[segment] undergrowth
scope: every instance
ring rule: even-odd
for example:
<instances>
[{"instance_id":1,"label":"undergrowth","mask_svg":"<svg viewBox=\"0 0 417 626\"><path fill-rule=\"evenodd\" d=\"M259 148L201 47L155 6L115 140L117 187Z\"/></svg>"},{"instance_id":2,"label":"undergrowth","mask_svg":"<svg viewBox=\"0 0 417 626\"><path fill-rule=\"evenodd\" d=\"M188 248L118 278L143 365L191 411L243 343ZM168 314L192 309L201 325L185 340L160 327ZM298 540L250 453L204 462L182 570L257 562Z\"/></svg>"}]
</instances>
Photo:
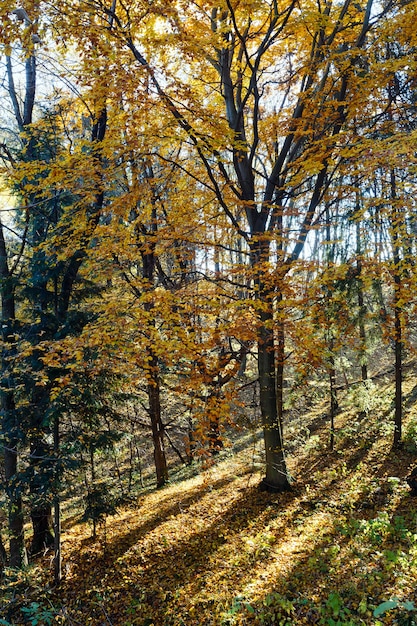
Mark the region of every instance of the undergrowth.
<instances>
[{"instance_id":1,"label":"undergrowth","mask_svg":"<svg viewBox=\"0 0 417 626\"><path fill-rule=\"evenodd\" d=\"M415 460L415 419L411 411L405 425L404 448L392 451L389 429L389 390L384 388L376 405L363 417L364 404L353 404L351 392L341 399L342 409L337 418L336 448L328 451L328 425L323 403L314 405L304 421L304 441L287 459L295 481L292 492L283 494L260 493L258 486L262 475L257 465L263 448L260 437L236 436L232 448L223 452L200 472L189 468L179 469L175 480L161 490L144 489L129 507L121 505L114 515L107 515L105 528L98 527L96 539L91 538L91 527L72 512L63 525L64 580L58 589L51 584L52 555L46 554L37 564L19 572L6 570L0 583L0 625L48 624L127 626L231 626L301 625L346 626L414 625L416 621L417 539L417 508L404 479ZM353 415L361 427L352 428Z\"/></svg>"}]
</instances>

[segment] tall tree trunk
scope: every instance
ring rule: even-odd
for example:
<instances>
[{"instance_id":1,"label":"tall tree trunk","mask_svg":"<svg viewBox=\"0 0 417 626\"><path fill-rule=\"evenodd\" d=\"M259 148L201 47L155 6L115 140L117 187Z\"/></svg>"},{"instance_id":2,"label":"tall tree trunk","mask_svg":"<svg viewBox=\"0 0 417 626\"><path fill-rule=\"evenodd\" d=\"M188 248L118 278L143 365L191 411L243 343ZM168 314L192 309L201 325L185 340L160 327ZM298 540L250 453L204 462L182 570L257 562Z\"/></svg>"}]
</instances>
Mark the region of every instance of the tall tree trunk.
<instances>
[{"instance_id":1,"label":"tall tree trunk","mask_svg":"<svg viewBox=\"0 0 417 626\"><path fill-rule=\"evenodd\" d=\"M402 369L403 337L401 317L401 293L402 283L401 276L400 235L399 230L401 226L402 217L396 205L397 197L395 170L391 170L390 183L391 188L390 190L392 203L391 230L393 249L394 279L394 296L393 300L394 316L394 343L395 365L395 401L394 424L394 433L393 442L394 446L398 446L402 437L402 415L403 411L402 402Z\"/></svg>"},{"instance_id":2,"label":"tall tree trunk","mask_svg":"<svg viewBox=\"0 0 417 626\"><path fill-rule=\"evenodd\" d=\"M9 268L8 257L4 235L3 226L0 221L0 260L1 302L2 308L1 315L3 347L1 361L2 384L1 389L2 425L2 434L4 438L4 456L5 488L8 501L8 523L10 550L9 566L19 568L24 564L25 556L22 498L18 475L18 449L20 441L18 434L19 426L16 411L12 370L13 345L17 339L14 334L15 316L15 297L12 274Z\"/></svg>"},{"instance_id":3,"label":"tall tree trunk","mask_svg":"<svg viewBox=\"0 0 417 626\"><path fill-rule=\"evenodd\" d=\"M4 350L2 357L2 386L3 432L6 437L5 456L5 478L9 509L10 555L10 566L15 567L21 567L27 558L24 544L23 515L21 488L18 478L18 465L19 425L17 419L13 385L8 360L11 354L11 350ZM7 86L16 122L20 133L24 132L27 127L31 124L36 90L36 58L32 53L26 55L25 66L25 84L23 101L18 97L15 85L11 57L7 54L6 59ZM2 281L2 333L5 346L10 345L15 342L12 327L15 322L15 295L12 283L13 278L9 269L3 227L0 223L0 273ZM26 147L26 152L30 154L30 148L24 135L21 135L22 145ZM24 243L21 252L23 253ZM3 375L7 371L7 376Z\"/></svg>"},{"instance_id":4,"label":"tall tree trunk","mask_svg":"<svg viewBox=\"0 0 417 626\"><path fill-rule=\"evenodd\" d=\"M289 489L289 483L283 447L281 428L277 405L275 358L275 346L273 334L273 325L274 321L273 310L271 301L266 308L264 300L264 307L260 315L261 322L258 334L258 369L260 392L260 403L266 458L266 475L261 486L269 491L283 491Z\"/></svg>"},{"instance_id":5,"label":"tall tree trunk","mask_svg":"<svg viewBox=\"0 0 417 626\"><path fill-rule=\"evenodd\" d=\"M61 582L62 574L62 564L61 541L61 524L60 501L60 496L58 488L58 485L55 485L54 502L54 517L53 521L54 539L54 578L55 584L59 584ZM60 449L59 419L57 415L54 422L54 457L58 460Z\"/></svg>"},{"instance_id":6,"label":"tall tree trunk","mask_svg":"<svg viewBox=\"0 0 417 626\"><path fill-rule=\"evenodd\" d=\"M21 134L21 139L24 146L24 160L29 161L36 159L36 140L31 136L30 129L33 119L33 114L36 92L36 82L37 72L35 55L29 54L25 62L25 87L23 108L17 97L14 81L13 72L10 56L6 59L9 93L17 123ZM50 507L36 504L37 497L40 487L37 483L39 479L38 467L41 459L37 456L40 449L44 450L45 444L41 442L42 436L35 435L35 439L31 444L31 453L30 458L33 480L31 480L30 489L33 500L31 515L33 527L33 536L31 552L35 554L40 552L50 543L52 536L50 526ZM44 253L35 249L31 261L31 284L34 294L33 308L45 312L47 305L47 280L45 272ZM31 243L34 248L45 239L45 216L35 213L32 222ZM36 399L32 398L31 404L33 408L31 430L36 430L36 426L42 422L42 418L38 414L45 405L41 402L38 408ZM33 196L29 201L36 203L37 197ZM39 395L39 390L35 390L35 396ZM42 362L38 361L39 367L42 368ZM41 394L45 400L45 390Z\"/></svg>"},{"instance_id":7,"label":"tall tree trunk","mask_svg":"<svg viewBox=\"0 0 417 626\"><path fill-rule=\"evenodd\" d=\"M278 319L276 322L276 382L277 408L278 420L282 438L283 436L284 399L283 395L284 389L284 372L285 350L285 328L284 323L279 306L282 301L282 294L279 294L277 299L278 311Z\"/></svg>"},{"instance_id":8,"label":"tall tree trunk","mask_svg":"<svg viewBox=\"0 0 417 626\"><path fill-rule=\"evenodd\" d=\"M402 329L400 313L401 313L401 309L397 302L394 305L394 310L395 344L394 348L395 354L395 406L394 429L394 446L398 446L402 437L402 381L403 377L402 372Z\"/></svg>"},{"instance_id":9,"label":"tall tree trunk","mask_svg":"<svg viewBox=\"0 0 417 626\"><path fill-rule=\"evenodd\" d=\"M333 350L333 341L331 338L329 347L330 351L329 362L329 366L328 370L330 391L330 434L329 443L330 451L334 449L335 422L335 418L339 408L335 383L336 379L335 360Z\"/></svg>"},{"instance_id":10,"label":"tall tree trunk","mask_svg":"<svg viewBox=\"0 0 417 626\"><path fill-rule=\"evenodd\" d=\"M168 480L168 472L164 444L164 429L161 417L160 390L159 371L158 359L152 348L148 348L148 361L149 367L148 376L149 376L147 388L149 407L149 411L154 449L154 457L157 482L157 487L162 487Z\"/></svg>"},{"instance_id":11,"label":"tall tree trunk","mask_svg":"<svg viewBox=\"0 0 417 626\"><path fill-rule=\"evenodd\" d=\"M320 170L316 176L309 202L303 202L303 212L298 233L294 238L292 250L281 256L278 265L288 271L292 263L298 260L314 221L316 210L328 185L326 181L328 166L332 160L331 147L346 121L349 81L353 68L349 63L336 81L330 69L332 59L328 56L350 4L350 0L342 5L334 28L327 35L320 24L312 39L311 54L300 81L302 91L294 105L286 133L277 140L271 139L271 155L275 152L274 162L268 175L259 175L258 160L266 163L259 130L261 102L265 88L261 78L264 74L263 56L286 30L287 24L298 2L291 2L286 11L280 12L275 2L269 15L269 24L256 49L251 20L243 31L237 31L238 20L229 1L226 8L214 8L211 12L211 29L216 35L209 62L213 64L218 74L217 97L220 93L224 101L223 113L234 140L225 144L232 154L232 164L222 160L222 152L212 140L204 136L187 117L186 107L178 106L158 80L156 71L136 46L131 36L121 35L138 63L147 71L149 78L161 101L178 125L188 136L205 170L221 210L250 248L251 266L255 274L255 298L259 301L258 362L261 409L265 438L267 474L264 486L279 490L288 487L288 481L277 408L273 299L273 288L263 284L262 276L269 263L269 245L266 240L275 230L277 214L281 212L282 202L289 208L291 196L300 183L293 190L291 180L294 163L298 172L300 155L304 153L310 159L315 146L319 146L319 131L306 108L307 97L312 93L321 110L323 102L330 103L337 115L329 120L320 118L319 126L323 123L323 144L326 148L319 157ZM369 29L373 0L368 0L355 38L354 49L360 49L364 46ZM245 213L249 234L234 203L237 197ZM231 204L223 189L229 189L235 197ZM246 67L251 70L248 75L242 68L242 58ZM305 180L309 184L312 179L308 175ZM310 131L314 142L309 144ZM321 64L326 59L326 66Z\"/></svg>"},{"instance_id":12,"label":"tall tree trunk","mask_svg":"<svg viewBox=\"0 0 417 626\"><path fill-rule=\"evenodd\" d=\"M168 473L164 442L164 428L161 417L159 359L152 346L153 338L155 331L155 320L153 316L153 303L151 297L148 297L143 305L148 317L147 325L148 329L147 363L148 367L147 374L148 381L147 388L149 411L154 450L155 467L158 487L162 487L168 480ZM144 291L149 294L154 288L155 260L155 235L157 231L157 220L156 205L154 196L151 220L148 228L142 224L138 231L145 239L145 248L139 243L142 259L142 276L144 280ZM147 175L151 181L154 177L152 169L150 166ZM152 192L156 193L152 187Z\"/></svg>"},{"instance_id":13,"label":"tall tree trunk","mask_svg":"<svg viewBox=\"0 0 417 626\"><path fill-rule=\"evenodd\" d=\"M368 369L366 352L367 346L367 342L365 324L366 308L364 303L363 288L363 283L359 275L357 283L358 293L359 324L360 352L361 375L362 381L368 380Z\"/></svg>"},{"instance_id":14,"label":"tall tree trunk","mask_svg":"<svg viewBox=\"0 0 417 626\"><path fill-rule=\"evenodd\" d=\"M263 267L263 261L269 258L269 243L263 240L254 243L251 250L253 267L255 272L256 294L260 304L258 336L258 370L260 393L260 405L266 457L266 475L261 485L264 490L280 492L286 490L290 487L286 465L280 420L278 413L276 356L276 348L274 330L275 325L273 299L275 294L273 288L265 282Z\"/></svg>"},{"instance_id":15,"label":"tall tree trunk","mask_svg":"<svg viewBox=\"0 0 417 626\"><path fill-rule=\"evenodd\" d=\"M359 338L360 344L359 351L360 355L361 375L362 381L366 381L368 377L367 356L366 352L367 348L367 342L365 325L366 311L366 307L364 301L362 274L362 256L361 233L361 226L359 218L357 217L356 228L356 246L357 260L356 264L357 274L357 293L358 301L359 323ZM357 216L360 214L360 205L359 190L356 193L356 207L355 207Z\"/></svg>"},{"instance_id":16,"label":"tall tree trunk","mask_svg":"<svg viewBox=\"0 0 417 626\"><path fill-rule=\"evenodd\" d=\"M222 343L221 333L219 332L220 320L218 313L214 323L214 336L218 352L217 357L217 382L214 382L213 387L206 400L206 409L209 423L208 426L208 440L209 450L211 454L218 454L223 447L220 424L220 419L217 407L217 401L220 397L221 391L220 379L224 358L224 347ZM213 256L215 281L218 282L221 276L220 257L219 247L215 246ZM214 234L215 242L217 239L216 232Z\"/></svg>"},{"instance_id":17,"label":"tall tree trunk","mask_svg":"<svg viewBox=\"0 0 417 626\"><path fill-rule=\"evenodd\" d=\"M332 451L334 447L335 425L335 419L338 409L338 404L336 388L335 349L335 342L333 329L334 323L334 312L332 312L332 303L333 289L329 286L325 286L325 290L327 302L326 311L327 323L326 340L328 347L329 354L327 368L329 380L330 398L330 429L329 446ZM336 232L332 237L331 226L331 218L328 204L327 203L325 212L326 218L326 249L327 265L329 269L335 264L335 246L331 242L337 238Z\"/></svg>"},{"instance_id":18,"label":"tall tree trunk","mask_svg":"<svg viewBox=\"0 0 417 626\"><path fill-rule=\"evenodd\" d=\"M220 420L218 412L218 399L220 398L221 390L220 385L215 383L213 388L208 397L206 403L206 409L209 421L208 428L208 444L210 453L215 455L219 453L221 449L223 449L224 445L221 433L221 429Z\"/></svg>"}]
</instances>

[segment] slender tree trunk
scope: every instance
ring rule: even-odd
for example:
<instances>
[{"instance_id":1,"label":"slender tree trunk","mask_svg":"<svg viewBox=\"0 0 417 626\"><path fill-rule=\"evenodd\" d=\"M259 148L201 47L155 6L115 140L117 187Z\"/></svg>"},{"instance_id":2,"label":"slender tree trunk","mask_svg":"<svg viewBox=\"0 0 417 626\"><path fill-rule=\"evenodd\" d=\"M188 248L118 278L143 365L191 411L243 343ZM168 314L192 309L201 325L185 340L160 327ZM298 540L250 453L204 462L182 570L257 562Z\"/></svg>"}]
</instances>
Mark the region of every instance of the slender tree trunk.
<instances>
[{"instance_id":1,"label":"slender tree trunk","mask_svg":"<svg viewBox=\"0 0 417 626\"><path fill-rule=\"evenodd\" d=\"M194 434L195 430L192 416L190 408L190 414L187 421L187 444L186 448L187 460L187 465L192 465L195 457L195 453L196 443Z\"/></svg>"},{"instance_id":2,"label":"slender tree trunk","mask_svg":"<svg viewBox=\"0 0 417 626\"><path fill-rule=\"evenodd\" d=\"M52 505L54 486L54 475L55 471L54 462L54 450L48 439L53 434L49 424L45 423L45 416L50 405L49 385L44 386L33 386L31 395L30 424L30 463L31 477L29 483L31 506L30 514L33 528L33 534L30 551L32 555L38 555L54 545L54 538L52 530ZM33 371L37 372L43 369L43 363L37 357L37 352L35 348Z\"/></svg>"},{"instance_id":3,"label":"slender tree trunk","mask_svg":"<svg viewBox=\"0 0 417 626\"><path fill-rule=\"evenodd\" d=\"M403 337L401 317L401 294L402 282L401 277L400 236L399 232L401 220L400 212L396 206L397 196L395 171L391 170L390 184L391 186L391 199L393 203L393 208L391 220L392 239L393 245L394 279L394 343L395 365L395 404L394 427L394 435L393 442L394 446L398 446L402 437L402 415L403 411L402 402L402 369Z\"/></svg>"},{"instance_id":4,"label":"slender tree trunk","mask_svg":"<svg viewBox=\"0 0 417 626\"><path fill-rule=\"evenodd\" d=\"M403 377L402 372L402 331L400 313L400 308L396 303L394 307L395 325L395 406L394 429L394 446L398 446L402 437L402 381Z\"/></svg>"},{"instance_id":5,"label":"slender tree trunk","mask_svg":"<svg viewBox=\"0 0 417 626\"><path fill-rule=\"evenodd\" d=\"M338 409L338 404L336 387L335 350L335 343L333 330L334 322L334 313L332 313L332 298L333 292L332 288L327 286L325 290L327 301L326 313L327 321L326 341L328 346L329 353L327 370L328 370L330 397L330 429L329 446L332 451L334 447L335 425L335 419ZM326 232L327 250L326 254L328 267L333 267L335 260L335 251L334 244L329 243L337 236L332 237L331 226L331 218L328 204L326 207Z\"/></svg>"},{"instance_id":6,"label":"slender tree trunk","mask_svg":"<svg viewBox=\"0 0 417 626\"><path fill-rule=\"evenodd\" d=\"M89 451L90 455L90 463L91 481L91 485L92 485L90 493L95 490L96 476L95 468L94 449L92 443L90 443L90 447ZM97 533L97 520L95 515L93 515L93 538L96 539Z\"/></svg>"},{"instance_id":7,"label":"slender tree trunk","mask_svg":"<svg viewBox=\"0 0 417 626\"><path fill-rule=\"evenodd\" d=\"M219 382L215 383L206 400L206 409L208 417L208 440L209 450L211 454L218 454L223 447L223 443L221 435L220 418L217 409L217 400L220 398L221 390ZM224 348L219 330L220 322L219 316L217 314L214 324L214 336L216 343L218 352L217 357L217 363L218 379L220 375L223 364L224 356ZM221 267L220 266L220 255L218 247L215 246L213 256L215 281L218 282L220 278ZM217 240L216 233L214 231L214 239Z\"/></svg>"},{"instance_id":8,"label":"slender tree trunk","mask_svg":"<svg viewBox=\"0 0 417 626\"><path fill-rule=\"evenodd\" d=\"M360 222L358 219L356 226L356 230L357 274L357 290L359 319L359 333L360 347L359 349L360 355L361 375L362 381L366 381L368 377L367 356L366 352L367 348L367 341L365 325L366 311L366 307L364 301L362 274L362 262L361 229ZM358 215L360 210L359 196L359 192L357 192L356 210Z\"/></svg>"},{"instance_id":9,"label":"slender tree trunk","mask_svg":"<svg viewBox=\"0 0 417 626\"><path fill-rule=\"evenodd\" d=\"M55 584L60 584L62 577L62 565L61 542L61 525L60 502L60 496L57 483L55 486L54 501L54 518L53 522L54 536L54 576ZM54 448L55 458L58 459L60 450L59 418L56 416L54 424Z\"/></svg>"},{"instance_id":10,"label":"slender tree trunk","mask_svg":"<svg viewBox=\"0 0 417 626\"><path fill-rule=\"evenodd\" d=\"M164 429L161 417L160 390L159 371L158 361L157 357L150 347L148 353L149 372L148 374L149 378L147 388L149 407L149 411L154 449L154 455L157 483L157 487L162 487L168 480L168 472L164 444Z\"/></svg>"},{"instance_id":11,"label":"slender tree trunk","mask_svg":"<svg viewBox=\"0 0 417 626\"><path fill-rule=\"evenodd\" d=\"M365 324L366 308L364 304L363 289L363 284L361 279L359 277L358 284L358 298L359 320L360 353L361 365L361 375L362 381L366 381L368 378L368 369L366 351L367 342Z\"/></svg>"},{"instance_id":12,"label":"slender tree trunk","mask_svg":"<svg viewBox=\"0 0 417 626\"><path fill-rule=\"evenodd\" d=\"M147 390L152 436L154 448L154 457L157 481L157 486L162 487L168 480L168 471L164 443L164 428L161 416L160 385L160 374L159 359L152 346L155 330L155 320L153 314L153 304L151 295L144 303L144 309L148 317L147 322L147 336L148 344L146 349L147 357ZM149 296L154 288L155 268L156 261L155 254L155 236L158 228L156 202L157 193L151 184L153 196L153 204L151 218L149 225L139 224L137 228L138 243L142 259L142 277L144 281L144 290ZM146 171L146 175L151 182L154 177L151 165Z\"/></svg>"},{"instance_id":13,"label":"slender tree trunk","mask_svg":"<svg viewBox=\"0 0 417 626\"><path fill-rule=\"evenodd\" d=\"M238 290L238 298L243 301L248 300L248 289L243 286L246 279L245 272L246 261L245 263L242 251L242 238L238 237L236 241L237 253L236 261L238 266L240 269L238 276L238 280L243 285ZM244 377L246 373L247 365L247 357L250 345L247 341L242 343L245 348L238 373L238 377Z\"/></svg>"},{"instance_id":14,"label":"slender tree trunk","mask_svg":"<svg viewBox=\"0 0 417 626\"><path fill-rule=\"evenodd\" d=\"M224 446L221 434L221 428L219 414L218 415L217 399L220 397L221 391L220 387L215 384L214 388L210 393L206 403L206 409L209 421L208 430L208 440L209 450L211 454L218 454ZM218 366L220 368L221 358L218 359Z\"/></svg>"},{"instance_id":15,"label":"slender tree trunk","mask_svg":"<svg viewBox=\"0 0 417 626\"><path fill-rule=\"evenodd\" d=\"M330 396L330 433L329 444L330 450L334 450L335 421L335 418L337 414L339 407L337 397L336 384L336 379L335 360L333 352L333 340L330 340L330 347L329 368L328 372L329 376Z\"/></svg>"},{"instance_id":16,"label":"slender tree trunk","mask_svg":"<svg viewBox=\"0 0 417 626\"><path fill-rule=\"evenodd\" d=\"M282 319L281 312L279 309L279 305L282 301L282 294L279 294L278 299L278 309L279 317L276 323L276 383L277 405L277 411L279 424L281 433L281 437L283 437L284 398L283 396L284 390L284 372L285 350L285 331L284 320Z\"/></svg>"},{"instance_id":17,"label":"slender tree trunk","mask_svg":"<svg viewBox=\"0 0 417 626\"><path fill-rule=\"evenodd\" d=\"M3 571L4 568L7 563L7 556L6 549L5 549L1 535L0 536L0 576Z\"/></svg>"}]
</instances>

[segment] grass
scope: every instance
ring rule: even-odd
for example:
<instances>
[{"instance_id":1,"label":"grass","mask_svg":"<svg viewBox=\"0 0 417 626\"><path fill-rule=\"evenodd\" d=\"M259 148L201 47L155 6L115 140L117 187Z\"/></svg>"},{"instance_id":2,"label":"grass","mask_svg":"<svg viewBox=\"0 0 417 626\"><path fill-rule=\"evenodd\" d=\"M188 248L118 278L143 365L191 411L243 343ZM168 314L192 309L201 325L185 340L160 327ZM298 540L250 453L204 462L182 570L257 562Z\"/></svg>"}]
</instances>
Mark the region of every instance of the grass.
<instances>
[{"instance_id":1,"label":"grass","mask_svg":"<svg viewBox=\"0 0 417 626\"><path fill-rule=\"evenodd\" d=\"M412 624L413 601L417 603L417 504L404 480L417 455L412 443L414 423L414 390L412 376L405 385L409 441L399 450L391 450L390 385L381 381L373 405L370 398L354 399L351 391L344 394L337 422L336 448L328 451L328 426L324 417L326 405L319 402L306 414L305 423L314 424L314 435L288 457L289 470L294 478L293 491L283 494L260 493L258 487L262 474L254 460L262 454L260 441L245 435L200 473L183 477L160 490L144 491L135 503L108 518L93 541L89 524L79 523L77 516L68 517L63 523L63 546L64 580L59 588L50 587L41 568L16 576L5 585L9 618L13 624L124 625L153 626L242 626L248 624L315 624L342 625ZM380 616L374 617L375 607L397 597ZM50 554L40 564L50 570Z\"/></svg>"}]
</instances>

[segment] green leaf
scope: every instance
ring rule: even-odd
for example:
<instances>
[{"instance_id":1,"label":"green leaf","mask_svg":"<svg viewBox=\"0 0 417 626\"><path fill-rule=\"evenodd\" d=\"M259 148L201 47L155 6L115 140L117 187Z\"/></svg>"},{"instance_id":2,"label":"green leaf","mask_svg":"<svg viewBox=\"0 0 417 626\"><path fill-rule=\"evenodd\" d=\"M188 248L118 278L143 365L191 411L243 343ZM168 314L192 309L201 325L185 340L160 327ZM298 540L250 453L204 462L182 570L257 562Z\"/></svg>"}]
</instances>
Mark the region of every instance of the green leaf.
<instances>
[{"instance_id":1,"label":"green leaf","mask_svg":"<svg viewBox=\"0 0 417 626\"><path fill-rule=\"evenodd\" d=\"M255 613L255 609L248 603L246 602L245 601L244 606L248 612L253 614Z\"/></svg>"},{"instance_id":2,"label":"green leaf","mask_svg":"<svg viewBox=\"0 0 417 626\"><path fill-rule=\"evenodd\" d=\"M398 606L398 600L394 599L396 600L392 600L386 601L382 603L373 611L374 617L378 617L382 615L386 612Z\"/></svg>"}]
</instances>

